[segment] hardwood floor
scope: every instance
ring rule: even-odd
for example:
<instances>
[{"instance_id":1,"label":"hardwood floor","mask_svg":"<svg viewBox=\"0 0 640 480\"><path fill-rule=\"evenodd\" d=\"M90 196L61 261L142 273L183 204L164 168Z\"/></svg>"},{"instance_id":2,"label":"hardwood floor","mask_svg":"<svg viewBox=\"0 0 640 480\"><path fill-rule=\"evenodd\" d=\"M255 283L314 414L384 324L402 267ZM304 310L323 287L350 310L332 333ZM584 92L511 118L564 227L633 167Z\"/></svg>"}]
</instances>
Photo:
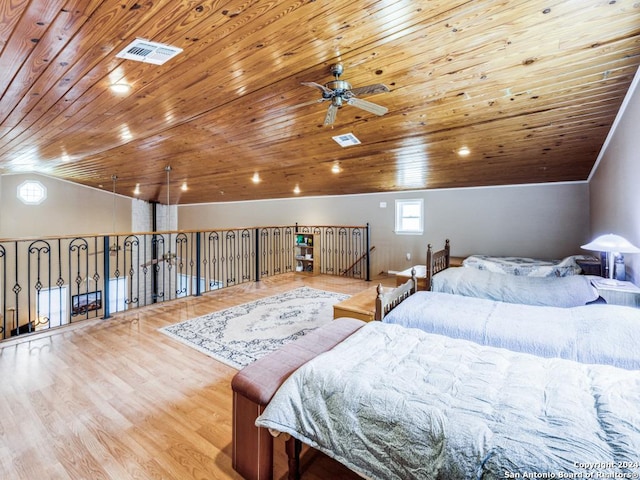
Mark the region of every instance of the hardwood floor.
<instances>
[{"instance_id":1,"label":"hardwood floor","mask_svg":"<svg viewBox=\"0 0 640 480\"><path fill-rule=\"evenodd\" d=\"M109 320L88 320L77 325L0 344L0 390L2 401L0 420L0 476L3 480L98 479L239 479L231 465L231 395L230 382L235 370L157 331L160 327L305 285L352 295L380 281L386 285L394 285L394 278L368 282L332 276L306 276L287 274L260 281L116 315ZM303 458L303 479L360 478L340 464L314 451L305 451ZM278 439L274 478L286 478L286 460L283 445Z\"/></svg>"}]
</instances>

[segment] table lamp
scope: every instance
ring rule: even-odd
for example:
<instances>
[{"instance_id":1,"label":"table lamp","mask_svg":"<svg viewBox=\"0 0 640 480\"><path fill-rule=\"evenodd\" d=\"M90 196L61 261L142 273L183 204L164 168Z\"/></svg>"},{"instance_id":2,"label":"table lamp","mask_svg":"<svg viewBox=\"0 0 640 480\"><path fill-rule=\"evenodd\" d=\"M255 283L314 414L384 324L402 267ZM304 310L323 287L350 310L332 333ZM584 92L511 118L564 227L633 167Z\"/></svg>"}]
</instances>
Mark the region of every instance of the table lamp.
<instances>
[{"instance_id":1,"label":"table lamp","mask_svg":"<svg viewBox=\"0 0 640 480\"><path fill-rule=\"evenodd\" d=\"M636 247L623 237L613 234L606 234L598 237L592 241L586 244L581 246L581 248L589 250L606 252L607 256L607 264L609 268L608 277L609 279L613 279L614 275L614 258L617 253L640 253L640 249Z\"/></svg>"}]
</instances>

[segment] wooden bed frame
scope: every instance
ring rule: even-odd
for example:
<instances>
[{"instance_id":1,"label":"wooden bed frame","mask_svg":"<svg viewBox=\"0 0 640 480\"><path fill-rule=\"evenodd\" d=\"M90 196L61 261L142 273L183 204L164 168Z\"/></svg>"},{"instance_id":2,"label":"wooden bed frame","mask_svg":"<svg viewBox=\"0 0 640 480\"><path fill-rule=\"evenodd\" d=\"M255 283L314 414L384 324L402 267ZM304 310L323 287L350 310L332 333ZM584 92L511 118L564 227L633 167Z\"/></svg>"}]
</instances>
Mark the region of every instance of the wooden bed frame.
<instances>
[{"instance_id":1,"label":"wooden bed frame","mask_svg":"<svg viewBox=\"0 0 640 480\"><path fill-rule=\"evenodd\" d=\"M390 311L407 298L418 290L418 282L415 269L411 269L411 278L406 282L391 290L383 290L382 284L378 285L375 309L374 320L381 321ZM444 270L450 266L450 242L447 238L443 249L434 252L431 244L428 244L426 258L426 282L427 290L431 290L431 278L437 273Z\"/></svg>"},{"instance_id":2,"label":"wooden bed frame","mask_svg":"<svg viewBox=\"0 0 640 480\"><path fill-rule=\"evenodd\" d=\"M381 321L390 311L407 298L415 293L418 289L418 281L415 269L412 269L411 274L411 278L403 284L391 290L382 288L384 287L380 283L377 288L377 295L375 303L375 307L374 320Z\"/></svg>"},{"instance_id":3,"label":"wooden bed frame","mask_svg":"<svg viewBox=\"0 0 640 480\"><path fill-rule=\"evenodd\" d=\"M426 284L427 290L431 290L432 285L431 281L434 275L450 267L450 243L449 239L446 239L444 249L434 252L431 244L428 244L426 256Z\"/></svg>"}]
</instances>

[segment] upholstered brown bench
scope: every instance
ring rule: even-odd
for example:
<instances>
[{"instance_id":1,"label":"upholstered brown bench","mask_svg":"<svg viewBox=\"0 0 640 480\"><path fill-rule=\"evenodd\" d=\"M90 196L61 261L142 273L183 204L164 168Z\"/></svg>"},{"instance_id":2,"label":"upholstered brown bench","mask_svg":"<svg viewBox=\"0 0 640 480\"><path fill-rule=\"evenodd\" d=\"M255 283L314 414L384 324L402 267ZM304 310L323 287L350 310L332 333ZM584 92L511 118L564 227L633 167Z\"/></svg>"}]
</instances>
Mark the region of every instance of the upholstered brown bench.
<instances>
[{"instance_id":1,"label":"upholstered brown bench","mask_svg":"<svg viewBox=\"0 0 640 480\"><path fill-rule=\"evenodd\" d=\"M271 480L273 475L273 438L267 429L255 427L255 420L263 411L281 384L298 368L316 356L332 348L363 326L365 322L351 318L339 318L319 328L267 355L244 368L233 377L231 384L233 392L233 425L232 454L233 468L247 480Z\"/></svg>"}]
</instances>

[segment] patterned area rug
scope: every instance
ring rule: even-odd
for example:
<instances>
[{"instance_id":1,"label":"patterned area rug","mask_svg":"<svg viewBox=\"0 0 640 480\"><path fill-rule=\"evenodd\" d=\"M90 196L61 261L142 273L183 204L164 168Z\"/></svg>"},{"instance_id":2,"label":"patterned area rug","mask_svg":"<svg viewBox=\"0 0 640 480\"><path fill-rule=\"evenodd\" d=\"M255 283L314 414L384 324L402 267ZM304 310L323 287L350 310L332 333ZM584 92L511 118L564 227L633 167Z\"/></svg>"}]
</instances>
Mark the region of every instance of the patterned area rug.
<instances>
[{"instance_id":1,"label":"patterned area rug","mask_svg":"<svg viewBox=\"0 0 640 480\"><path fill-rule=\"evenodd\" d=\"M333 320L333 305L349 297L348 295L305 287L301 287L287 292L230 308L176 324L161 328L160 331L232 367L240 369L285 344Z\"/></svg>"}]
</instances>

